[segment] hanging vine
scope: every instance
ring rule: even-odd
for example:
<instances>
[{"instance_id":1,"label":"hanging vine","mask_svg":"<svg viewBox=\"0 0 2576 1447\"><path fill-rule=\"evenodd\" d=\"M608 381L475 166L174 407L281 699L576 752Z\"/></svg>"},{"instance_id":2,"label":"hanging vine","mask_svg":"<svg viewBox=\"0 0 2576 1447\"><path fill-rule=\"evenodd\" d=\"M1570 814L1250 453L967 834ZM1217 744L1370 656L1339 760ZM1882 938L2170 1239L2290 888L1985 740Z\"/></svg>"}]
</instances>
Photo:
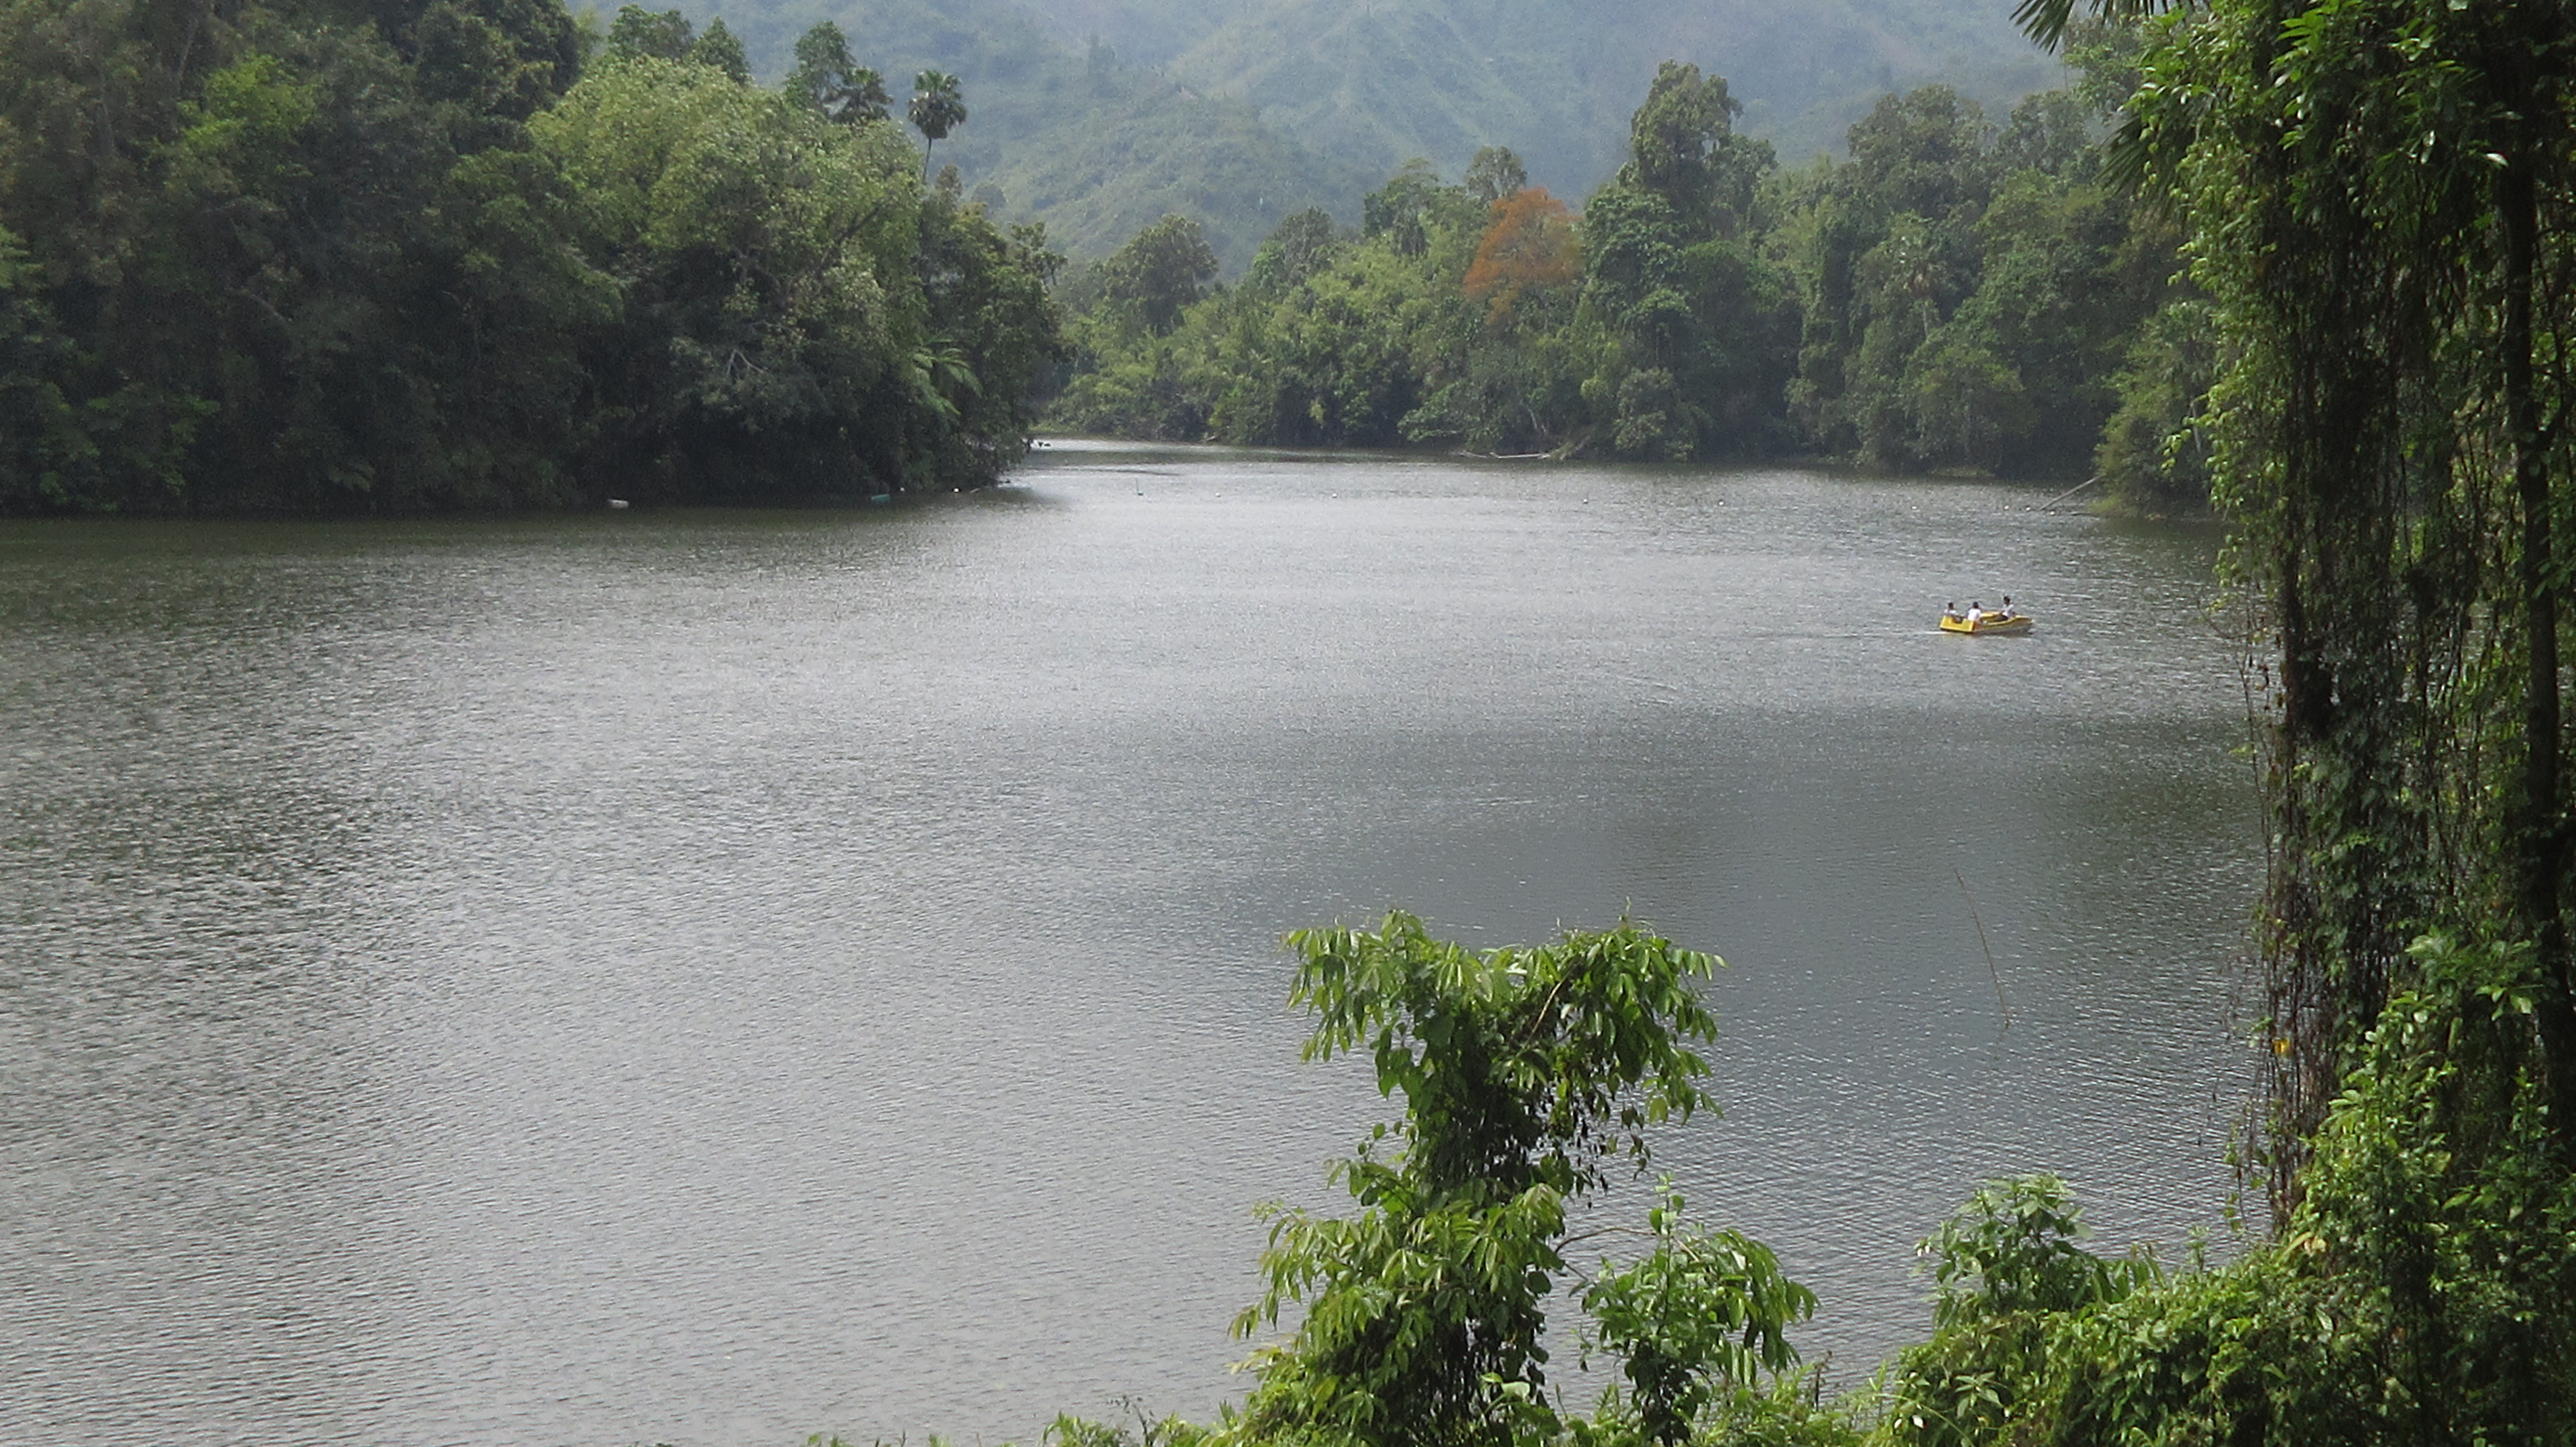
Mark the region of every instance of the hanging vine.
<instances>
[{"instance_id":1,"label":"hanging vine","mask_svg":"<svg viewBox=\"0 0 2576 1447\"><path fill-rule=\"evenodd\" d=\"M2307 1142L2349 1069L2363 1031L2410 969L2409 943L2438 928L2528 951L2534 1011L2499 1049L2539 1048L2561 1146L2576 1152L2576 1019L2566 915L2571 852L2560 651L2567 620L2568 380L2572 115L2576 19L2562 0L2453 6L2445 0L2248 0L2170 15L2132 112L2130 141L2148 186L2188 213L2196 275L2223 308L2231 368L2210 402L2235 580L2261 620L2270 871L2260 925L2272 1091L2256 1158L2277 1207L2294 1201Z\"/></svg>"}]
</instances>

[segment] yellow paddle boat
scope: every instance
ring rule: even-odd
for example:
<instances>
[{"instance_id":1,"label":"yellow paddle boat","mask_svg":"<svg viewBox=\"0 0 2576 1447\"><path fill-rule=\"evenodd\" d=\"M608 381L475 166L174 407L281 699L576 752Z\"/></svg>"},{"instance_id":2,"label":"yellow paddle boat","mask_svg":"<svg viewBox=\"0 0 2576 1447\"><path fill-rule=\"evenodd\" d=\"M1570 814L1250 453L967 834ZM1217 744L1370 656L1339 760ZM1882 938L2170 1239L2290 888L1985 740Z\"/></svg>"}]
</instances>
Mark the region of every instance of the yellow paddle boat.
<instances>
[{"instance_id":1,"label":"yellow paddle boat","mask_svg":"<svg viewBox=\"0 0 2576 1447\"><path fill-rule=\"evenodd\" d=\"M1972 620L1963 615L1945 614L1939 619L1939 627L1946 632L1975 635L2029 632L2035 622L2031 615L2021 613L2003 614L1988 612Z\"/></svg>"}]
</instances>

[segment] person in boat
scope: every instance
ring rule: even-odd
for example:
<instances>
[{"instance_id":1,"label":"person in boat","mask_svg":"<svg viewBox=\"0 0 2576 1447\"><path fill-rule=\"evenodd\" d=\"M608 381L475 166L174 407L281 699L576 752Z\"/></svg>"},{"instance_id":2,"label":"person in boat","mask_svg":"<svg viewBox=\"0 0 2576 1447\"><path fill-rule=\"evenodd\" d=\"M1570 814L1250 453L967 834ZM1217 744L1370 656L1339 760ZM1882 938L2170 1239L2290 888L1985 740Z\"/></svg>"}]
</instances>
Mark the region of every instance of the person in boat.
<instances>
[{"instance_id":1,"label":"person in boat","mask_svg":"<svg viewBox=\"0 0 2576 1447\"><path fill-rule=\"evenodd\" d=\"M1963 617L1956 602L1952 600L1945 605L1943 616L1946 621L1963 621Z\"/></svg>"},{"instance_id":2,"label":"person in boat","mask_svg":"<svg viewBox=\"0 0 2576 1447\"><path fill-rule=\"evenodd\" d=\"M1973 600L1964 619L1972 626L1978 624L1986 615L1981 603Z\"/></svg>"},{"instance_id":3,"label":"person in boat","mask_svg":"<svg viewBox=\"0 0 2576 1447\"><path fill-rule=\"evenodd\" d=\"M2004 595L2000 609L1994 616L2000 620L2008 620L2015 616L2010 595Z\"/></svg>"}]
</instances>

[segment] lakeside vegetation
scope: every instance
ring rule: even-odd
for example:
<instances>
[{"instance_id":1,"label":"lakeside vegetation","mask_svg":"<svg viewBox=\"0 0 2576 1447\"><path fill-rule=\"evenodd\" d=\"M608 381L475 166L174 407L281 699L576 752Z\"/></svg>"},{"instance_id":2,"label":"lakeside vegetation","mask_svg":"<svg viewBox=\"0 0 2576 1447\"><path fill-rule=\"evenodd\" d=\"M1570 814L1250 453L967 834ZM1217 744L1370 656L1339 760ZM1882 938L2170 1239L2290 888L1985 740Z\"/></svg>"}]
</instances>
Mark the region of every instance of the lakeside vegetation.
<instances>
[{"instance_id":1,"label":"lakeside vegetation","mask_svg":"<svg viewBox=\"0 0 2576 1447\"><path fill-rule=\"evenodd\" d=\"M568 505L610 496L670 502L850 497L987 484L1025 448L1036 381L1060 351L1048 283L1058 260L1035 229L1002 230L947 177L926 182L923 153L882 106L827 104L806 64L780 90L755 86L732 34L629 5L595 47L556 0L260 0L241 6L12 0L0 6L0 511L322 512ZM861 68L827 43L818 64L835 77Z\"/></svg>"},{"instance_id":2,"label":"lakeside vegetation","mask_svg":"<svg viewBox=\"0 0 2576 1447\"><path fill-rule=\"evenodd\" d=\"M233 10L6 0L0 34L0 512L332 512L870 497L990 483L1019 453L1052 386L1058 424L1135 436L1593 454L1638 459L1848 455L1893 468L2055 473L2082 469L2107 418L2103 466L2138 507L2193 506L2206 494L2194 415L2211 362L2204 316L2174 279L2173 237L2102 180L2098 130L2128 64L2111 38L2086 49L2086 87L2032 98L2001 128L1947 88L1887 97L1853 132L1852 160L1783 173L1723 80L1667 64L1631 125L1630 159L1577 217L1499 146L1478 153L1457 186L1416 162L1364 199L1356 233L1309 205L1273 230L1238 285L1209 289L1235 239L1174 213L1069 278L1044 231L995 222L1004 196L921 164L890 96L859 106L815 90L815 65L887 82L828 21L795 42L776 87L755 84L751 48L725 24L631 6L591 34L552 0L426 0L351 9L335 0L264 0ZM967 26L1019 80L919 136L943 157L999 129L1141 97L1135 73L1096 50L1074 89L1064 55L996 10ZM1284 202L1294 178L1217 168L1183 189L1253 188ZM931 14L894 4L869 13L896 31ZM1077 311L1069 374L1057 305ZM1231 134L1210 110L1192 133Z\"/></svg>"},{"instance_id":3,"label":"lakeside vegetation","mask_svg":"<svg viewBox=\"0 0 2576 1447\"><path fill-rule=\"evenodd\" d=\"M1190 218L1170 215L1063 287L1079 361L1050 419L1079 432L1226 443L1440 448L1661 461L1828 455L1895 469L2077 477L2099 469L2129 505L2148 512L2207 507L2206 444L2192 424L2215 370L2207 303L2185 276L2179 229L2108 176L2108 126L2136 81L2137 32L2094 28L2075 49L2083 81L2024 100L2000 126L1947 86L1888 96L1850 132L1848 161L1782 170L1768 145L1735 129L1740 109L1726 80L1668 62L1633 118L1628 161L1579 211L1530 182L1517 154L1489 147L1454 185L1416 161L1368 197L1356 231L1312 210L1284 222L1237 284L1217 286L1217 259Z\"/></svg>"},{"instance_id":4,"label":"lakeside vegetation","mask_svg":"<svg viewBox=\"0 0 2576 1447\"><path fill-rule=\"evenodd\" d=\"M1692 985L1722 963L1628 923L1535 946L1470 952L1398 911L1373 928L1299 931L1291 1000L1315 1017L1303 1059L1365 1056L1401 1117L1374 1125L1330 1176L1351 1196L1344 1215L1266 1206L1265 1292L1234 1323L1239 1338L1291 1327L1250 1352L1251 1391L1214 1422L1056 1420L1052 1447L2080 1447L2564 1442L2576 1421L2576 1184L2531 1025L2550 986L2525 947L2421 934L2371 1016L2344 1020L2341 1089L2300 1135L2271 1137L2300 1158L2271 1233L2225 1264L2088 1250L2081 1208L2059 1179L2036 1175L1988 1183L1918 1246L1933 1288L1930 1334L1836 1397L1789 1339L1820 1304L1760 1241L1693 1221L1668 1181L1644 1220L1569 1232L1569 1212L1624 1172L1650 1169L1656 1130L1715 1108L1699 1047L1716 1029ZM1570 1401L1550 1383L1551 1313L1574 1316L1577 1352L1617 1371L1593 1402Z\"/></svg>"}]
</instances>

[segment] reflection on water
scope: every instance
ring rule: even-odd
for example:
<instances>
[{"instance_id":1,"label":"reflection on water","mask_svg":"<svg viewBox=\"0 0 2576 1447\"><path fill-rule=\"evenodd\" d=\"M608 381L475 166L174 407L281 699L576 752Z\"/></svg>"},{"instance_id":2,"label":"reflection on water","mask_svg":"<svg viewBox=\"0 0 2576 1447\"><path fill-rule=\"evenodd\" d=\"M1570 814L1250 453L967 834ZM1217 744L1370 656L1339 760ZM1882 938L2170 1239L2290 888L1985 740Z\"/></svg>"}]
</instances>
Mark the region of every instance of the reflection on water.
<instances>
[{"instance_id":1,"label":"reflection on water","mask_svg":"<svg viewBox=\"0 0 2576 1447\"><path fill-rule=\"evenodd\" d=\"M1495 944L1634 913L1733 962L1714 989L1724 1116L1681 1131L1664 1160L1701 1215L1766 1236L1826 1303L1804 1345L1858 1371L1924 1323L1909 1246L1983 1176L2047 1168L2073 1177L2113 1241L2215 1225L2228 1178L2219 1156L2244 1073L2230 1039L2230 982L2258 862L2235 668L2199 615L2210 537L2027 509L2047 491L1771 472L1670 472L1058 446L1000 493L863 513L674 514L354 526L11 524L0 550L0 1415L15 1442L788 1443L811 1431L1029 1441L1055 1410L1207 1412L1239 1387L1225 1323L1254 1292L1255 1201L1329 1202L1320 1172L1382 1110L1359 1065L1298 1067L1279 932L1405 903L1459 937ZM2009 590L2042 619L2026 639L1940 636L1939 604ZM2004 1029L1977 919L2011 1004Z\"/></svg>"}]
</instances>

